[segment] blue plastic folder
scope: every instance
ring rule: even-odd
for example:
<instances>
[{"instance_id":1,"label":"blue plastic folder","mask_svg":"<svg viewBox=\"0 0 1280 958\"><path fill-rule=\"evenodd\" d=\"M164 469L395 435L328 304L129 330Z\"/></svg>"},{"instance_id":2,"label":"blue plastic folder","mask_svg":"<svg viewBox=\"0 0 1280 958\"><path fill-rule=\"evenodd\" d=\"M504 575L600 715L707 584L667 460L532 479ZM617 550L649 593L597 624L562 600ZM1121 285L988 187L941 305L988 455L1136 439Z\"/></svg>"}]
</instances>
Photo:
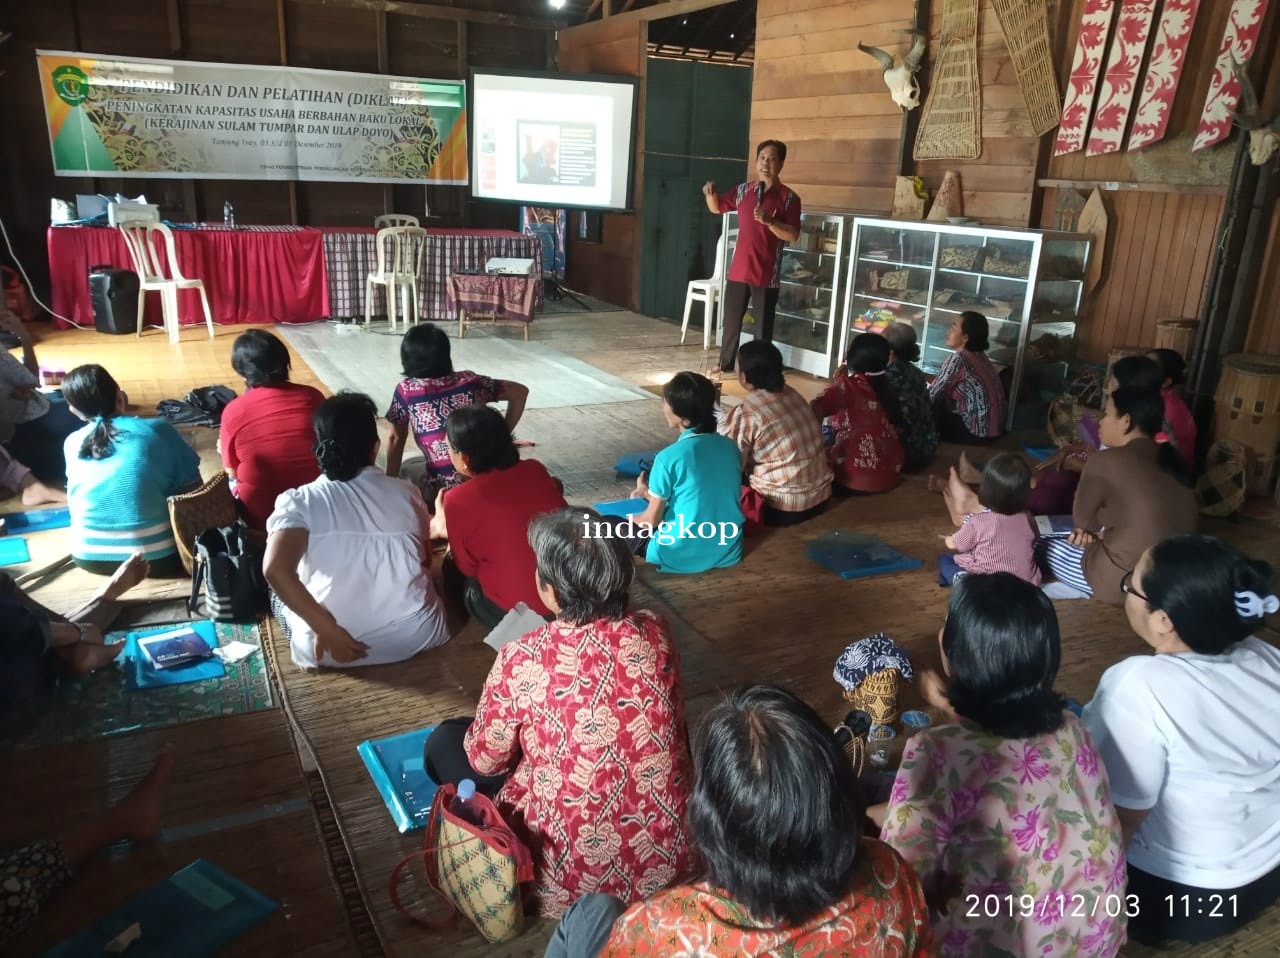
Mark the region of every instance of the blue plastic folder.
<instances>
[{"instance_id":1,"label":"blue plastic folder","mask_svg":"<svg viewBox=\"0 0 1280 958\"><path fill-rule=\"evenodd\" d=\"M621 476L634 478L639 476L642 471L651 467L657 451L639 452L625 453L621 455L615 465L615 472Z\"/></svg>"},{"instance_id":2,"label":"blue plastic folder","mask_svg":"<svg viewBox=\"0 0 1280 958\"><path fill-rule=\"evenodd\" d=\"M1042 461L1048 458L1057 452L1057 447L1041 447L1028 445L1023 447L1030 456L1038 461Z\"/></svg>"},{"instance_id":3,"label":"blue plastic folder","mask_svg":"<svg viewBox=\"0 0 1280 958\"><path fill-rule=\"evenodd\" d=\"M24 563L30 560L29 548L25 538L18 536L5 536L0 538L0 566L14 565Z\"/></svg>"},{"instance_id":4,"label":"blue plastic folder","mask_svg":"<svg viewBox=\"0 0 1280 958\"><path fill-rule=\"evenodd\" d=\"M136 922L142 935L124 952L131 958L209 958L276 911L280 905L211 863L200 859L120 907L44 953L45 958L102 958L107 944Z\"/></svg>"},{"instance_id":5,"label":"blue plastic folder","mask_svg":"<svg viewBox=\"0 0 1280 958\"><path fill-rule=\"evenodd\" d=\"M70 527L70 516L68 507L55 508L11 513L0 516L5 522L7 529L13 531L32 531Z\"/></svg>"},{"instance_id":6,"label":"blue plastic folder","mask_svg":"<svg viewBox=\"0 0 1280 958\"><path fill-rule=\"evenodd\" d=\"M399 831L403 833L425 827L436 790L438 786L425 771L423 757L425 742L436 726L429 727L375 740L366 740L358 745L357 750Z\"/></svg>"},{"instance_id":7,"label":"blue plastic folder","mask_svg":"<svg viewBox=\"0 0 1280 958\"><path fill-rule=\"evenodd\" d=\"M198 621L187 623L176 623L127 633L123 655L132 661L132 687L139 689L170 686L223 677L226 673L225 665L218 658L214 657L183 666L161 670L154 668L137 646L138 639L187 626L197 633L213 649L219 646L215 625L210 621Z\"/></svg>"},{"instance_id":8,"label":"blue plastic folder","mask_svg":"<svg viewBox=\"0 0 1280 958\"><path fill-rule=\"evenodd\" d=\"M908 556L889 546L871 534L836 530L823 534L811 543L806 550L811 559L845 579L853 579L913 569L922 567L922 561Z\"/></svg>"},{"instance_id":9,"label":"blue plastic folder","mask_svg":"<svg viewBox=\"0 0 1280 958\"><path fill-rule=\"evenodd\" d=\"M649 506L649 500L642 498L627 499L602 502L593 504L593 508L603 516L620 518L641 513Z\"/></svg>"}]
</instances>

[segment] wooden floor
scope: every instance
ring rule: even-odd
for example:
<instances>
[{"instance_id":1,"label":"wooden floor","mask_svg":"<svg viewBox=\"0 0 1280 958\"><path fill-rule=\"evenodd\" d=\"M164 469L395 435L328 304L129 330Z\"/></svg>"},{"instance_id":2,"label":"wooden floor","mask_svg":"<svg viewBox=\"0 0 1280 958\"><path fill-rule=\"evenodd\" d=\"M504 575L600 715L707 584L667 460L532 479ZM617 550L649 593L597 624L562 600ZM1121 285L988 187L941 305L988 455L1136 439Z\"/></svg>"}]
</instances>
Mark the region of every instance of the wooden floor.
<instances>
[{"instance_id":1,"label":"wooden floor","mask_svg":"<svg viewBox=\"0 0 1280 958\"><path fill-rule=\"evenodd\" d=\"M202 854L279 900L287 907L242 941L237 954L364 954L539 955L550 929L542 922L509 947L489 947L466 925L444 934L425 932L393 912L385 888L391 864L417 847L421 834L397 834L355 754L356 743L470 712L493 657L472 623L444 647L403 664L343 672L302 672L288 663L287 648L275 636L285 708L167 729L186 756L166 822L180 838L95 864L84 881L54 903L28 944L46 942ZM907 649L918 666L933 666L947 593L935 585L934 561L947 525L940 498L927 492L924 476L910 476L890 495L842 500L819 519L796 529L774 530L750 541L742 565L693 577L662 576L642 566L634 600L671 618L682 656L685 692L693 720L725 690L745 682L777 682L792 686L834 723L846 710L830 671L845 644L884 630ZM90 744L0 757L5 781L23 784L0 791L4 839L49 833L70 817L91 813L143 768L161 736L143 733ZM611 466L620 452L656 449L671 438L657 399L527 413L518 431L537 445L531 452L565 481L569 500L584 503L626 495L631 483L614 478ZM235 330L221 329L214 343L190 330L180 347L170 347L159 334L113 339L90 333L57 333L39 343L42 363L71 366L62 356L101 357L140 407L214 381L240 386L226 360ZM623 312L540 318L531 337L641 386L660 384L677 370L705 365L699 346L678 347L678 327ZM1105 667L1144 650L1118 610L1089 601L1057 602L1064 644L1059 689L1085 702ZM926 563L923 570L852 582L841 581L808 561L803 548L817 533L833 528L870 531ZM1162 955L1280 954L1280 909L1273 908L1248 930L1211 948L1173 948ZM1280 565L1275 525L1264 519L1206 523L1205 529ZM316 814L305 799L310 769L321 772L328 798ZM335 818L346 844L319 837L327 814ZM422 882L410 879L404 889L410 902L423 897ZM379 945L360 935L362 919L372 922ZM795 385L810 393L822 384L798 374ZM902 692L904 708L920 704L913 686ZM295 363L295 378L306 382L310 372ZM70 600L66 585L48 593ZM211 448L208 430L199 445Z\"/></svg>"}]
</instances>

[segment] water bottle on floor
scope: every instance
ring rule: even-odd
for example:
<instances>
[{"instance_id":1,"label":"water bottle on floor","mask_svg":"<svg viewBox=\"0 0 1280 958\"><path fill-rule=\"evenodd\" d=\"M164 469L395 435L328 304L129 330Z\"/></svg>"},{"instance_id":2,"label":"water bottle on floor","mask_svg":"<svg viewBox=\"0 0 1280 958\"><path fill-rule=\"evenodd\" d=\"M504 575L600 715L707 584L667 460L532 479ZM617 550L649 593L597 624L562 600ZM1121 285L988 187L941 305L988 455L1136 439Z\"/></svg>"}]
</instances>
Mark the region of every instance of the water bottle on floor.
<instances>
[{"instance_id":1,"label":"water bottle on floor","mask_svg":"<svg viewBox=\"0 0 1280 958\"><path fill-rule=\"evenodd\" d=\"M483 817L473 801L476 794L476 783L470 779L462 779L458 784L455 796L450 805L450 812L457 817L477 827L483 827Z\"/></svg>"}]
</instances>

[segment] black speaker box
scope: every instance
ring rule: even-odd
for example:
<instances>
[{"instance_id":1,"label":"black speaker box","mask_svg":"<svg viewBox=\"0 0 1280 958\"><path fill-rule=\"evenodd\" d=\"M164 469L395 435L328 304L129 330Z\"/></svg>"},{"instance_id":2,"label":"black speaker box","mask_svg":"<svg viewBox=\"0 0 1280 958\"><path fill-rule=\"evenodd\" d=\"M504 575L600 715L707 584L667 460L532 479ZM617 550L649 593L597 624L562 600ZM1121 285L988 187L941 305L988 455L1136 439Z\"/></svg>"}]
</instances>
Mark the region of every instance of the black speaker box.
<instances>
[{"instance_id":1,"label":"black speaker box","mask_svg":"<svg viewBox=\"0 0 1280 958\"><path fill-rule=\"evenodd\" d=\"M140 290L139 278L133 271L95 268L88 276L95 327L98 332L110 334L132 334L137 332L137 315Z\"/></svg>"}]
</instances>

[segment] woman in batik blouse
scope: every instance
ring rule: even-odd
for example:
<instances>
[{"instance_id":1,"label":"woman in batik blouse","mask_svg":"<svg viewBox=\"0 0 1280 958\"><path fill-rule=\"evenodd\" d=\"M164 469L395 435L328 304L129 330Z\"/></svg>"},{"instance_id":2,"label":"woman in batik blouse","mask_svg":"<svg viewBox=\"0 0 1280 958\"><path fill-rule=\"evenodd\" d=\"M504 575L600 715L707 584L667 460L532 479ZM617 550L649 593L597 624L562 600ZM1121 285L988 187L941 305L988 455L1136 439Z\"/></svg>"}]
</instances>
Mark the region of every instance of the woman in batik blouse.
<instances>
[{"instance_id":1,"label":"woman in batik blouse","mask_svg":"<svg viewBox=\"0 0 1280 958\"><path fill-rule=\"evenodd\" d=\"M1111 958L1121 949L1135 901L1125 894L1126 874L1120 824L1099 755L1085 728L1053 689L1060 658L1059 630L1053 607L1042 591L1009 573L967 575L954 586L941 643L944 679L929 671L921 679L925 697L945 719L908 740L887 807L877 805L869 813L882 827L881 837L915 867L929 899L942 956L1043 955Z\"/></svg>"}]
</instances>

